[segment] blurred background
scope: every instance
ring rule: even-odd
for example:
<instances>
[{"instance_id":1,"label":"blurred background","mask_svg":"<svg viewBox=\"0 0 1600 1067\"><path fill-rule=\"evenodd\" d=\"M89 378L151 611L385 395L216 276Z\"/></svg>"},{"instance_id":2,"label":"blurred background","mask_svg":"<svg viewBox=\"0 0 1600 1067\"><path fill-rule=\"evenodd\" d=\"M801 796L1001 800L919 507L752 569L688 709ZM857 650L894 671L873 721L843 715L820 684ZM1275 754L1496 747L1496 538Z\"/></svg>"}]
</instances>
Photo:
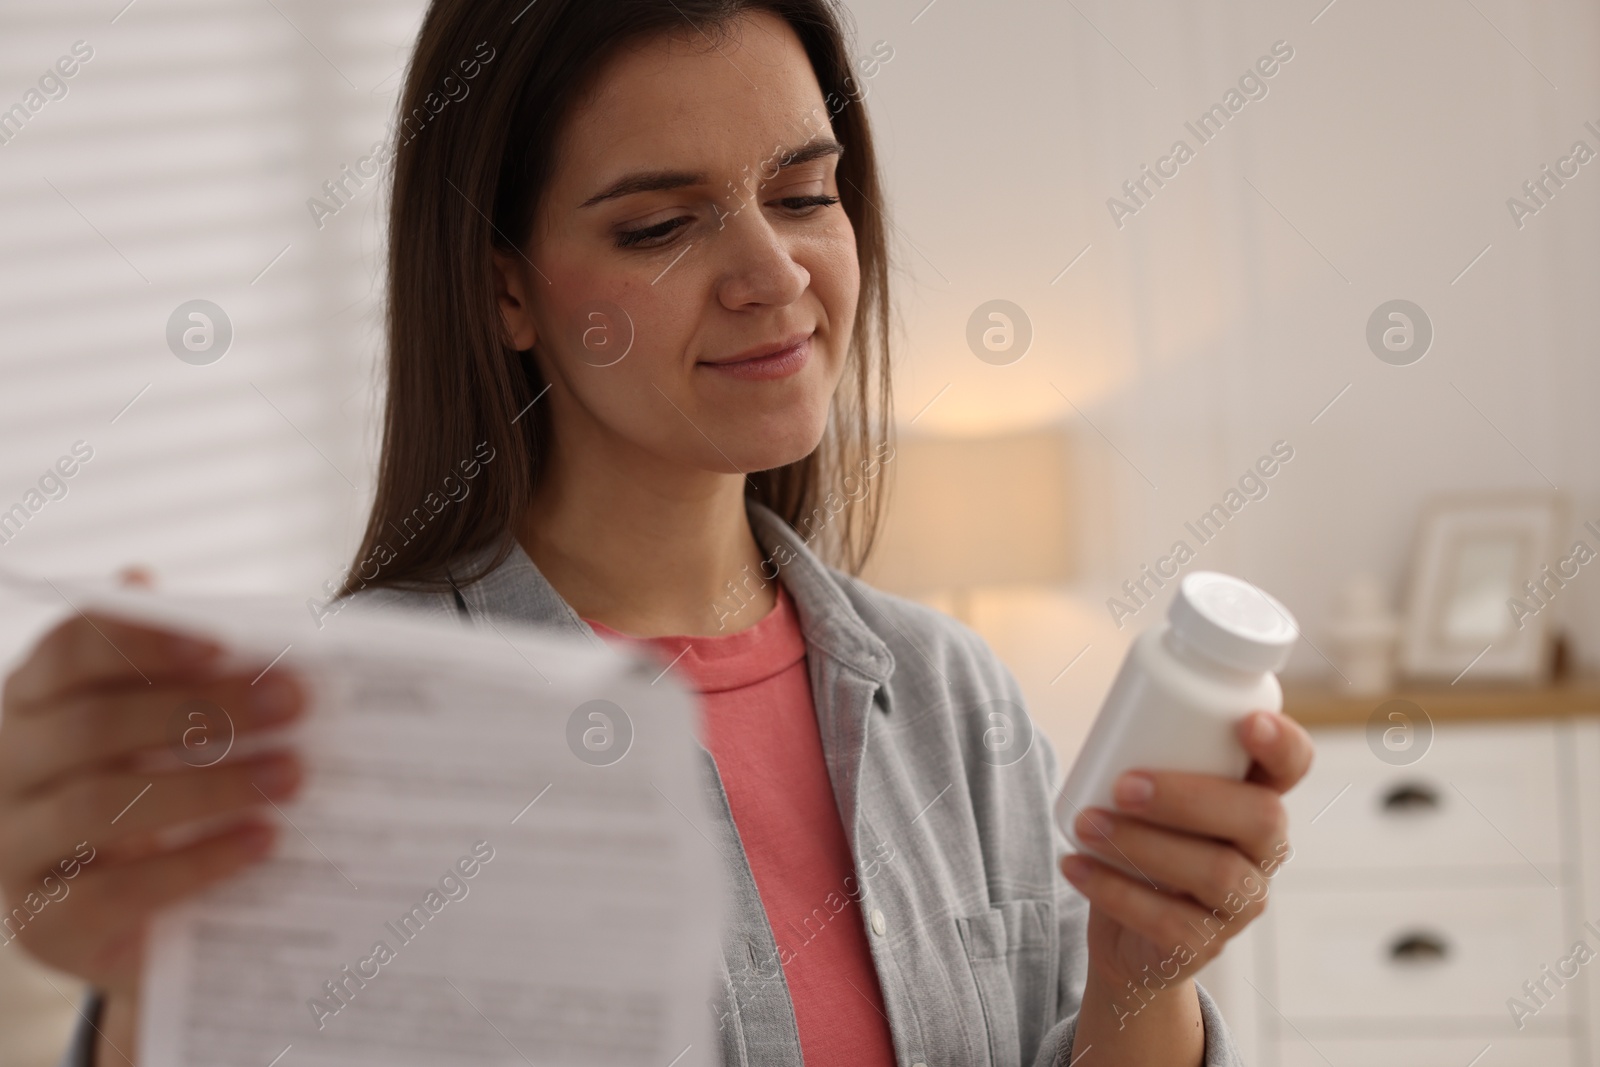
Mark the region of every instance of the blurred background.
<instances>
[{"instance_id":1,"label":"blurred background","mask_svg":"<svg viewBox=\"0 0 1600 1067\"><path fill-rule=\"evenodd\" d=\"M1299 853L1272 912L1210 981L1254 1063L1600 1063L1600 991L1571 953L1600 909L1594 783L1599 780L1600 572L1576 546L1600 551L1600 373L1594 317L1600 272L1600 7L1575 0L1320 0L995 2L852 0L859 74L879 140L896 255L897 510L874 579L948 610L980 630L1020 678L1039 727L1069 764L1132 636L1159 621L1181 572L1220 569L1259 583L1294 611L1304 634L1287 674L1288 710L1319 731L1319 768L1295 795ZM382 181L347 179L386 135L421 0L59 0L0 8L0 565L29 573L91 577L139 562L170 588L320 595L354 550L373 488L381 331ZM79 990L0 947L0 1065L50 1064L61 1050ZM16 657L56 612L9 598L0 618L0 655Z\"/></svg>"}]
</instances>

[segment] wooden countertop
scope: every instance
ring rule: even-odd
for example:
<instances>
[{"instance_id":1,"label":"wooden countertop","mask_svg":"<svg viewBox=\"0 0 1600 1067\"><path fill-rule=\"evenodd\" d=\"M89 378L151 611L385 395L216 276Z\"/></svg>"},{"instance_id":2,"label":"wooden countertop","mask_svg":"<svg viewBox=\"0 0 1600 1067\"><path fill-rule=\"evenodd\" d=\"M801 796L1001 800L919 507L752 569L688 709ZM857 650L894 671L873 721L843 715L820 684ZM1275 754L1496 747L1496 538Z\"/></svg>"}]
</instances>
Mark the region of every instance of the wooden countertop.
<instances>
[{"instance_id":1,"label":"wooden countertop","mask_svg":"<svg viewBox=\"0 0 1600 1067\"><path fill-rule=\"evenodd\" d=\"M1600 714L1600 678L1584 677L1552 685L1520 686L1506 684L1444 685L1405 687L1372 697L1353 697L1342 691L1344 687L1284 680L1284 711L1304 726L1365 725L1375 710L1389 700L1405 700L1422 708L1433 722L1562 717L1579 714Z\"/></svg>"}]
</instances>

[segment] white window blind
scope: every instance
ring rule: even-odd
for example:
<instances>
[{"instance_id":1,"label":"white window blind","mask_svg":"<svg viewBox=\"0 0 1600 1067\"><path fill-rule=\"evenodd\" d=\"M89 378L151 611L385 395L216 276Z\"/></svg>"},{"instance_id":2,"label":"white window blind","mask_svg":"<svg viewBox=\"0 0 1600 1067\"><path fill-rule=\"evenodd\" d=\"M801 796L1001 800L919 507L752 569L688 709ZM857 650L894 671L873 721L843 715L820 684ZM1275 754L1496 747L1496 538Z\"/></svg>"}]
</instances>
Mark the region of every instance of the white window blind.
<instances>
[{"instance_id":1,"label":"white window blind","mask_svg":"<svg viewBox=\"0 0 1600 1067\"><path fill-rule=\"evenodd\" d=\"M381 189L373 180L319 228L306 202L383 137L423 6L419 0L323 3L288 0L69 0L48 5L10 4L0 20L0 377L0 565L53 574L101 574L130 561L151 565L165 585L313 590L336 573L357 536L371 491L380 297ZM232 345L216 362L184 363L168 348L167 323L175 309L192 300L210 300L232 324ZM76 444L93 456L66 479L50 473ZM8 612L0 639L13 652L29 624Z\"/></svg>"},{"instance_id":2,"label":"white window blind","mask_svg":"<svg viewBox=\"0 0 1600 1067\"><path fill-rule=\"evenodd\" d=\"M382 193L373 180L319 229L306 203L384 136L424 4L417 0L56 0L48 5L8 0L0 13L0 566L49 575L104 575L127 563L146 563L164 586L314 592L344 564L360 532L372 489L381 297ZM78 990L59 975L52 986L14 950L0 958L0 1064L51 1064L61 1052ZM168 346L167 321L179 304L212 301L231 321L232 344L221 359L200 366L179 359ZM0 658L11 662L53 613L0 593Z\"/></svg>"}]
</instances>

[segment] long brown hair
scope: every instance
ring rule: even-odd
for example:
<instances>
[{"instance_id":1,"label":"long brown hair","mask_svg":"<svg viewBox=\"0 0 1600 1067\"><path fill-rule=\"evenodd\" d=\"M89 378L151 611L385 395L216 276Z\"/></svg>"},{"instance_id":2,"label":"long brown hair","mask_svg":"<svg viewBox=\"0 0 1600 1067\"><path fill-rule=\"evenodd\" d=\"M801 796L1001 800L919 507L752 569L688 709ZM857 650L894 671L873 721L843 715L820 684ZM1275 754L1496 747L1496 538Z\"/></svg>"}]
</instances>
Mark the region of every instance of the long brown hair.
<instances>
[{"instance_id":1,"label":"long brown hair","mask_svg":"<svg viewBox=\"0 0 1600 1067\"><path fill-rule=\"evenodd\" d=\"M861 283L852 344L823 441L812 454L786 466L749 475L745 492L799 528L825 516L819 547L839 565L858 572L871 548L883 510L883 477L869 476L864 491L841 488L876 470L873 441L890 433L888 248L876 160L867 117L834 0L433 0L424 19L393 127L387 287L387 389L377 490L364 537L341 593L376 584L441 590L447 587L446 564L495 544L484 566L455 580L473 582L506 558L549 447L546 406L532 403L545 386L530 354L511 348L497 304L491 250L525 248L553 168L558 128L580 92L610 55L625 43L672 31L716 35L743 11L766 10L788 21L805 47L844 151L838 163L838 195L855 231ZM832 502L849 497L834 519Z\"/></svg>"}]
</instances>

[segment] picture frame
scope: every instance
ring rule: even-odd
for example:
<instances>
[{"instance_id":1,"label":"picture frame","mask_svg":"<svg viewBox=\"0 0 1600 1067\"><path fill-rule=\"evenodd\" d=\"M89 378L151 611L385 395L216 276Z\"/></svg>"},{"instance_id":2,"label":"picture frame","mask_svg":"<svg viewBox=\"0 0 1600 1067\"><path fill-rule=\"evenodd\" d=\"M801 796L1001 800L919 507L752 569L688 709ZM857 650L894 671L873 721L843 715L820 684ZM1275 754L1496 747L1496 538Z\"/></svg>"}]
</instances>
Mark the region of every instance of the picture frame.
<instances>
[{"instance_id":1,"label":"picture frame","mask_svg":"<svg viewBox=\"0 0 1600 1067\"><path fill-rule=\"evenodd\" d=\"M1513 600L1533 607L1525 583L1541 581L1542 569L1556 560L1557 539L1565 529L1569 507L1563 495L1553 490L1434 497L1424 508L1413 548L1399 650L1399 671L1411 680L1456 683L1460 681L1538 683L1547 671L1551 613L1540 605L1531 610L1513 610Z\"/></svg>"}]
</instances>

